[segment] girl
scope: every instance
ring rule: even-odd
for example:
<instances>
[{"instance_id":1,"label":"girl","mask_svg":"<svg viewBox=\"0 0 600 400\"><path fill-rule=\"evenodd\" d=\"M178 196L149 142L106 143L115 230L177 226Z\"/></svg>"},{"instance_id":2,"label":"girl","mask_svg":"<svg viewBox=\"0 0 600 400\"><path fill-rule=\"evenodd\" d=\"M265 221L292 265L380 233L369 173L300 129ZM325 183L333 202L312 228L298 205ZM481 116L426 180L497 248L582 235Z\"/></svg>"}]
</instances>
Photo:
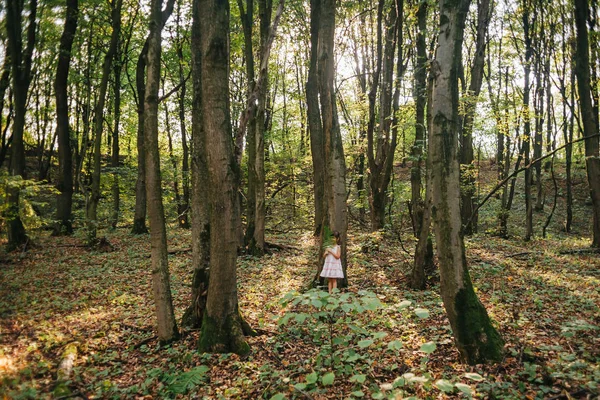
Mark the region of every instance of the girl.
<instances>
[{"instance_id":1,"label":"girl","mask_svg":"<svg viewBox=\"0 0 600 400\"><path fill-rule=\"evenodd\" d=\"M327 248L324 253L325 261L320 276L324 278L328 278L328 288L330 294L333 289L337 288L337 278L344 278L342 266L340 258L341 256L341 245L340 247L341 240L339 231L335 231L333 234L336 244L332 247Z\"/></svg>"}]
</instances>

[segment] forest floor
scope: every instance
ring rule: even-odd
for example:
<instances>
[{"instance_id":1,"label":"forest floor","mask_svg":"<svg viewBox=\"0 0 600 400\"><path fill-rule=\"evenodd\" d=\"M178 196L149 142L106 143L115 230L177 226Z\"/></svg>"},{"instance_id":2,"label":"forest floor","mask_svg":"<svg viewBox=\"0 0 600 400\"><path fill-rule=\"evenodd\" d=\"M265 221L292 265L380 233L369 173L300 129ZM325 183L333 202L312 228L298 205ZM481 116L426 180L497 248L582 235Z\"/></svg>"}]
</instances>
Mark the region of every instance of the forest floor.
<instances>
[{"instance_id":1,"label":"forest floor","mask_svg":"<svg viewBox=\"0 0 600 400\"><path fill-rule=\"evenodd\" d=\"M105 234L114 249L105 252L91 251L82 246L82 237L56 238L42 234L27 251L1 255L0 264L0 399L79 398L341 399L346 398L469 398L597 398L600 382L600 256L590 253L559 254L561 250L586 249L589 238L563 234L526 243L517 238L506 240L479 233L465 241L474 287L506 342L504 360L498 364L469 366L460 363L441 301L435 275L426 291L408 290L406 282L413 242L378 233L351 233L349 237L349 288L332 296L320 290L289 294L304 287L314 274L316 245L310 234L269 235L269 241L294 247L261 258L239 257L238 281L241 312L260 335L247 338L253 352L248 356L199 354L195 349L198 331L185 332L181 340L163 348L156 341L151 283L148 236L132 236L124 228ZM176 313L179 320L190 298L190 232L172 228L169 235L171 282ZM57 369L67 353L75 366L66 384L57 385Z\"/></svg>"}]
</instances>

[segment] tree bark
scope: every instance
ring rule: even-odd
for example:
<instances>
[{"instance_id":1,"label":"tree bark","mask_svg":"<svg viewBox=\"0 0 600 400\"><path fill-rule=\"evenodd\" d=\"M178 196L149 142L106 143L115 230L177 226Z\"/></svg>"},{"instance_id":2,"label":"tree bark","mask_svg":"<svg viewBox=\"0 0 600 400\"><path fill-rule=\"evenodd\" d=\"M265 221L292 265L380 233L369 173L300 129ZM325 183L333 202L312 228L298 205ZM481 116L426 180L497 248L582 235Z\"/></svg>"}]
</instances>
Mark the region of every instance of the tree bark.
<instances>
[{"instance_id":1,"label":"tree bark","mask_svg":"<svg viewBox=\"0 0 600 400\"><path fill-rule=\"evenodd\" d=\"M36 39L36 25L37 0L31 0L29 8L29 24L27 29L26 48L22 49L22 24L23 2L15 2L11 0L6 0L6 24L8 44L8 52L12 65L12 74L14 106L14 117L9 172L11 176L25 178L25 162L24 141L23 137L25 121L26 106L31 76L32 57ZM6 215L8 222L8 241L7 248L11 250L23 244L28 240L25 229L19 215L19 208L20 186L19 182L13 182L7 189L7 204Z\"/></svg>"},{"instance_id":2,"label":"tree bark","mask_svg":"<svg viewBox=\"0 0 600 400\"><path fill-rule=\"evenodd\" d=\"M121 104L121 82L122 60L119 49L117 49L113 68L114 70L114 124L112 132L112 143L111 160L112 176L113 180L112 184L113 206L111 218L111 225L112 229L116 229L118 223L120 210L120 189L119 176L120 154L120 142L119 138L120 130L120 120L121 112L120 108Z\"/></svg>"},{"instance_id":3,"label":"tree bark","mask_svg":"<svg viewBox=\"0 0 600 400\"><path fill-rule=\"evenodd\" d=\"M73 172L68 102L68 76L70 64L72 46L77 29L78 17L78 0L66 0L66 16L64 28L60 43L58 64L55 82L57 125L59 168L57 188L59 192L57 196L57 222L54 229L54 235L73 233L72 218Z\"/></svg>"},{"instance_id":4,"label":"tree bark","mask_svg":"<svg viewBox=\"0 0 600 400\"><path fill-rule=\"evenodd\" d=\"M229 2L218 0L198 0L198 9L203 12L199 17L198 29L200 36L200 76L202 127L203 140L205 140L209 175L210 207L210 225L219 229L212 229L210 240L210 276L206 309L204 313L198 346L200 351L209 352L233 352L239 354L246 354L251 350L244 338L243 328L238 306L236 264L238 241L239 202L238 195L239 170L234 156L229 104Z\"/></svg>"},{"instance_id":5,"label":"tree bark","mask_svg":"<svg viewBox=\"0 0 600 400\"><path fill-rule=\"evenodd\" d=\"M111 10L112 32L109 47L105 55L102 70L102 76L98 92L98 97L94 114L94 138L93 159L92 182L89 195L87 199L86 221L87 227L87 242L91 245L96 241L98 224L97 217L97 208L100 198L101 162L101 153L102 135L104 119L104 109L109 78L113 60L115 56L117 49L121 26L121 10L123 0L119 0L111 4Z\"/></svg>"},{"instance_id":6,"label":"tree bark","mask_svg":"<svg viewBox=\"0 0 600 400\"><path fill-rule=\"evenodd\" d=\"M193 271L191 297L191 301L183 316L182 321L183 326L190 328L200 328L206 307L207 293L209 281L210 249L210 212L208 191L209 185L206 146L206 136L203 132L201 97L201 54L199 18L200 20L199 0L193 0L193 14L191 36L193 95L192 131L192 183L191 187L192 193L191 211L192 223L192 259Z\"/></svg>"},{"instance_id":7,"label":"tree bark","mask_svg":"<svg viewBox=\"0 0 600 400\"><path fill-rule=\"evenodd\" d=\"M310 61L306 86L307 113L310 138L311 153L313 164L314 206L315 204L314 227L314 235L319 236L323 229L323 223L324 219L327 214L327 203L325 200L325 178L326 172L324 142L323 124L321 117L319 102L318 61L319 56L320 12L320 0L311 0L310 31L310 39L311 43L310 52Z\"/></svg>"},{"instance_id":8,"label":"tree bark","mask_svg":"<svg viewBox=\"0 0 600 400\"><path fill-rule=\"evenodd\" d=\"M473 145L473 124L479 95L481 90L485 60L486 39L486 35L491 17L489 0L480 0L478 4L477 31L477 37L475 47L476 50L471 70L471 75L469 87L466 94L467 98L462 130L460 136L460 144L461 184L461 212L463 231L464 235L471 235L477 231L477 217L470 222L476 200L476 170L475 172Z\"/></svg>"},{"instance_id":9,"label":"tree bark","mask_svg":"<svg viewBox=\"0 0 600 400\"><path fill-rule=\"evenodd\" d=\"M535 27L535 20L530 21L529 17L530 7L529 0L523 0L523 34L525 38L525 62L523 66L525 73L525 81L523 91L523 151L525 165L529 165L531 146L531 120L529 106L530 85L529 83L531 67L531 59L533 55L532 38L532 32ZM531 168L526 168L525 173L525 241L529 241L533 235L533 205L531 199L531 187L532 179Z\"/></svg>"},{"instance_id":10,"label":"tree bark","mask_svg":"<svg viewBox=\"0 0 600 400\"><path fill-rule=\"evenodd\" d=\"M158 337L160 342L167 343L179 338L172 302L168 267L166 234L160 172L160 156L158 144L158 93L160 77L161 57L161 34L162 30L161 15L161 8L162 0L153 0L151 4L150 17L150 26L148 40L147 69L144 103L144 122L145 144L146 190L148 202L148 213L150 225L151 254L152 262L152 282L158 328Z\"/></svg>"},{"instance_id":11,"label":"tree bark","mask_svg":"<svg viewBox=\"0 0 600 400\"><path fill-rule=\"evenodd\" d=\"M598 122L594 110L591 96L589 44L588 29L586 24L589 11L587 0L575 0L575 22L577 34L575 65L575 70L577 78L577 86L579 94L581 111L585 141L585 153L587 174L593 213L592 238L591 247L600 247L600 141L598 136L590 137L598 133Z\"/></svg>"},{"instance_id":12,"label":"tree bark","mask_svg":"<svg viewBox=\"0 0 600 400\"><path fill-rule=\"evenodd\" d=\"M440 31L434 64L432 65L434 77L432 103L433 124L430 133L430 147L432 186L432 214L437 242L437 250L440 267L441 293L443 301L453 332L456 345L464 361L470 364L501 360L502 354L502 339L491 323L486 311L474 292L467 266L464 243L461 234L459 172L457 154L458 136L458 75L466 15L469 7L469 0L463 0L458 2L440 1Z\"/></svg>"},{"instance_id":13,"label":"tree bark","mask_svg":"<svg viewBox=\"0 0 600 400\"><path fill-rule=\"evenodd\" d=\"M184 73L183 38L181 37L180 26L180 3L178 3L177 26L178 37L176 50L178 58L178 70L181 89L178 94L180 131L182 138L182 165L181 169L182 179L182 188L183 196L181 201L178 205L178 223L180 227L186 229L190 228L189 219L188 217L190 205L189 159L189 151L185 113L185 99L187 91L185 74Z\"/></svg>"}]
</instances>

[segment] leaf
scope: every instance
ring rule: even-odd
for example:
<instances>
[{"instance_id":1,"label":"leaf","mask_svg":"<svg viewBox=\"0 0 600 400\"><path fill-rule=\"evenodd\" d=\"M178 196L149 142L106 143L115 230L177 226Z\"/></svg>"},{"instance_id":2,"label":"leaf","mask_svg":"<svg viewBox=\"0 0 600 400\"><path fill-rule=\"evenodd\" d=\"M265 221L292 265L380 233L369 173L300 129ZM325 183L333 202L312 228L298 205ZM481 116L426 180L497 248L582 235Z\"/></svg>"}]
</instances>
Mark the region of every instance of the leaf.
<instances>
[{"instance_id":1,"label":"leaf","mask_svg":"<svg viewBox=\"0 0 600 400\"><path fill-rule=\"evenodd\" d=\"M473 395L472 394L472 390L470 386L466 384L462 383L456 383L455 386L457 388L462 392L469 396Z\"/></svg>"},{"instance_id":2,"label":"leaf","mask_svg":"<svg viewBox=\"0 0 600 400\"><path fill-rule=\"evenodd\" d=\"M281 393L278 393L274 395L269 399L272 400L282 400L286 399L286 398L285 394Z\"/></svg>"},{"instance_id":3,"label":"leaf","mask_svg":"<svg viewBox=\"0 0 600 400\"><path fill-rule=\"evenodd\" d=\"M416 308L414 311L417 316L422 319L430 317L429 316L429 312L427 309L421 308Z\"/></svg>"},{"instance_id":4,"label":"leaf","mask_svg":"<svg viewBox=\"0 0 600 400\"><path fill-rule=\"evenodd\" d=\"M361 348L365 348L371 345L374 341L371 339L367 339L358 342L358 346Z\"/></svg>"},{"instance_id":5,"label":"leaf","mask_svg":"<svg viewBox=\"0 0 600 400\"><path fill-rule=\"evenodd\" d=\"M454 389L454 385L450 382L446 380L442 379L438 379L434 384L437 388L446 393L452 392Z\"/></svg>"},{"instance_id":6,"label":"leaf","mask_svg":"<svg viewBox=\"0 0 600 400\"><path fill-rule=\"evenodd\" d=\"M405 308L411 305L412 303L412 301L408 300L403 300L398 306L398 307L400 310Z\"/></svg>"},{"instance_id":7,"label":"leaf","mask_svg":"<svg viewBox=\"0 0 600 400\"><path fill-rule=\"evenodd\" d=\"M311 301L311 305L315 307L316 308L320 308L324 305L323 304L320 300L314 299L312 300Z\"/></svg>"},{"instance_id":8,"label":"leaf","mask_svg":"<svg viewBox=\"0 0 600 400\"><path fill-rule=\"evenodd\" d=\"M205 374L210 368L206 366L202 365L191 369L172 378L166 389L176 394L184 394L191 389L203 383L205 376Z\"/></svg>"},{"instance_id":9,"label":"leaf","mask_svg":"<svg viewBox=\"0 0 600 400\"><path fill-rule=\"evenodd\" d=\"M388 343L388 349L393 350L398 350L402 348L403 347L402 342L398 341L399 340L395 340Z\"/></svg>"},{"instance_id":10,"label":"leaf","mask_svg":"<svg viewBox=\"0 0 600 400\"><path fill-rule=\"evenodd\" d=\"M318 377L316 373L317 372L312 372L312 373L306 376L306 380L307 384L313 384L317 382Z\"/></svg>"},{"instance_id":11,"label":"leaf","mask_svg":"<svg viewBox=\"0 0 600 400\"><path fill-rule=\"evenodd\" d=\"M464 375L465 377L478 382L481 381L485 380L484 379L480 374L476 373L465 373Z\"/></svg>"},{"instance_id":12,"label":"leaf","mask_svg":"<svg viewBox=\"0 0 600 400\"><path fill-rule=\"evenodd\" d=\"M375 332L377 333L373 333L372 335L375 340L380 339L381 339L387 336L387 333L385 332Z\"/></svg>"},{"instance_id":13,"label":"leaf","mask_svg":"<svg viewBox=\"0 0 600 400\"><path fill-rule=\"evenodd\" d=\"M420 347L420 351L425 352L423 353L429 354L433 352L436 348L437 347L435 343L435 342L430 341L430 342L425 343Z\"/></svg>"},{"instance_id":14,"label":"leaf","mask_svg":"<svg viewBox=\"0 0 600 400\"><path fill-rule=\"evenodd\" d=\"M355 391L351 393L353 396L358 397L364 397L364 392L363 392L359 390L357 391Z\"/></svg>"},{"instance_id":15,"label":"leaf","mask_svg":"<svg viewBox=\"0 0 600 400\"><path fill-rule=\"evenodd\" d=\"M298 383L293 386L296 388L296 389L301 391L305 389L307 385L308 384L302 383Z\"/></svg>"},{"instance_id":16,"label":"leaf","mask_svg":"<svg viewBox=\"0 0 600 400\"><path fill-rule=\"evenodd\" d=\"M329 372L322 377L322 381L323 385L332 385L334 381L335 377L335 375L333 372Z\"/></svg>"},{"instance_id":17,"label":"leaf","mask_svg":"<svg viewBox=\"0 0 600 400\"><path fill-rule=\"evenodd\" d=\"M364 383L366 379L366 375L362 374L357 374L350 377L349 381L351 382Z\"/></svg>"}]
</instances>

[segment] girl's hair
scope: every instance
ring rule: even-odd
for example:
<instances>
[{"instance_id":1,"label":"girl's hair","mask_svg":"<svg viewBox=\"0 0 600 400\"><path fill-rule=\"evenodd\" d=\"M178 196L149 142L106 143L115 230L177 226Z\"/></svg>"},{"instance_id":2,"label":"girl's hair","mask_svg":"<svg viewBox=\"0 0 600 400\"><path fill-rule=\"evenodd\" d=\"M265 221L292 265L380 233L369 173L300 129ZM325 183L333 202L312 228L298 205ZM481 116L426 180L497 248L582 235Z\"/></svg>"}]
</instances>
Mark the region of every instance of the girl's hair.
<instances>
[{"instance_id":1,"label":"girl's hair","mask_svg":"<svg viewBox=\"0 0 600 400\"><path fill-rule=\"evenodd\" d=\"M334 230L333 235L336 240L336 244L339 245L340 245L341 240L341 236L339 232L340 231L335 231Z\"/></svg>"}]
</instances>

